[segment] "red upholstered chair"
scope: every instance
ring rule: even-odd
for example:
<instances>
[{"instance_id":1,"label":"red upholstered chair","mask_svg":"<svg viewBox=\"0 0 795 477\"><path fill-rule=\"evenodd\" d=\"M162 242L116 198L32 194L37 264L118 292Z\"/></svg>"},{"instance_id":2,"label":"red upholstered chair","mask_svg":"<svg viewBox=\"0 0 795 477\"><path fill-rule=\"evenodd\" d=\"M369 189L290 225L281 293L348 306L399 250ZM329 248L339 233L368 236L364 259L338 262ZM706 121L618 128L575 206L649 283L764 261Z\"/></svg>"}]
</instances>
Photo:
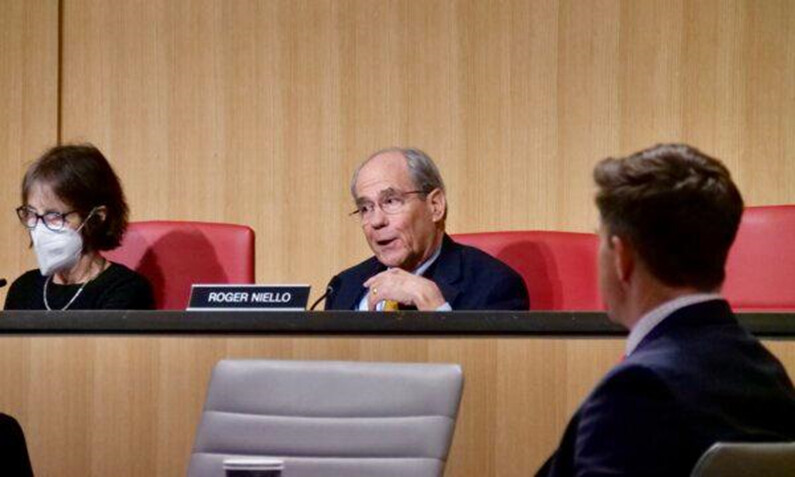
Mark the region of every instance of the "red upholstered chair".
<instances>
[{"instance_id":1,"label":"red upholstered chair","mask_svg":"<svg viewBox=\"0 0 795 477\"><path fill-rule=\"evenodd\" d=\"M726 280L723 287L723 293L735 310L754 310L795 309L795 205L747 207L744 213L737 237L728 257L726 269Z\"/></svg>"},{"instance_id":2,"label":"red upholstered chair","mask_svg":"<svg viewBox=\"0 0 795 477\"><path fill-rule=\"evenodd\" d=\"M529 292L532 310L604 310L598 291L597 255L598 245L598 236L594 234L546 231L510 231L461 234L451 235L455 241L478 248L508 264L524 278Z\"/></svg>"},{"instance_id":3,"label":"red upholstered chair","mask_svg":"<svg viewBox=\"0 0 795 477\"><path fill-rule=\"evenodd\" d=\"M230 224L174 221L146 221L131 223L119 248L104 254L107 259L123 264L145 276L152 284L156 309L185 309L188 303L191 285L195 283L253 283L255 278L254 271L254 232L250 227Z\"/></svg>"}]
</instances>

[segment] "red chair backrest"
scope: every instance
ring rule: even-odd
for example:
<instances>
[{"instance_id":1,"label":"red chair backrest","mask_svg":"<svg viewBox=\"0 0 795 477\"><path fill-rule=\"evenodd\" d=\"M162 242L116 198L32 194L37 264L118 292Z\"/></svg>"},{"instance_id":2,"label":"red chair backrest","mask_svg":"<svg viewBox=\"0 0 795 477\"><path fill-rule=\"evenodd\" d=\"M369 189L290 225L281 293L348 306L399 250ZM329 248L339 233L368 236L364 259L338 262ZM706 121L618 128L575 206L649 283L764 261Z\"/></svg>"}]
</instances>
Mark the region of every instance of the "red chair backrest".
<instances>
[{"instance_id":1,"label":"red chair backrest","mask_svg":"<svg viewBox=\"0 0 795 477\"><path fill-rule=\"evenodd\" d=\"M478 248L508 264L522 276L528 288L532 310L604 310L598 291L597 254L598 248L598 236L594 234L546 231L510 231L460 234L451 235L455 241Z\"/></svg>"},{"instance_id":2,"label":"red chair backrest","mask_svg":"<svg viewBox=\"0 0 795 477\"><path fill-rule=\"evenodd\" d=\"M123 264L145 276L151 283L157 309L185 309L188 303L191 285L195 283L253 283L255 278L254 263L254 231L246 226L229 224L175 221L147 221L131 223L123 239L121 246L103 254L108 260Z\"/></svg>"},{"instance_id":3,"label":"red chair backrest","mask_svg":"<svg viewBox=\"0 0 795 477\"><path fill-rule=\"evenodd\" d=\"M795 309L795 205L746 207L736 239L729 253L726 268L726 278L722 291L735 310L750 310Z\"/></svg>"}]
</instances>

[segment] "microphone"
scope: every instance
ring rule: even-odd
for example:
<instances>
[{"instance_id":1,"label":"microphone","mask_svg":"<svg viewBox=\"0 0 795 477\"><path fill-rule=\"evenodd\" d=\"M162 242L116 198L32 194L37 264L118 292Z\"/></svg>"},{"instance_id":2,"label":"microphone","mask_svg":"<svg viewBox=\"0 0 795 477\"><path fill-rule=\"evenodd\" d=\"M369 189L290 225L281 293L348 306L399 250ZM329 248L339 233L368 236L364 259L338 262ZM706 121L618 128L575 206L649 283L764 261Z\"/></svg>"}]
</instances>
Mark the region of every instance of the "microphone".
<instances>
[{"instance_id":1,"label":"microphone","mask_svg":"<svg viewBox=\"0 0 795 477\"><path fill-rule=\"evenodd\" d=\"M0 288L4 287L7 283L7 280L3 278L0 278Z\"/></svg>"},{"instance_id":2,"label":"microphone","mask_svg":"<svg viewBox=\"0 0 795 477\"><path fill-rule=\"evenodd\" d=\"M332 295L335 291L335 287L338 285L339 277L335 275L330 281L326 289L325 293L316 300L312 305L308 311L314 311L314 310L320 302Z\"/></svg>"}]
</instances>

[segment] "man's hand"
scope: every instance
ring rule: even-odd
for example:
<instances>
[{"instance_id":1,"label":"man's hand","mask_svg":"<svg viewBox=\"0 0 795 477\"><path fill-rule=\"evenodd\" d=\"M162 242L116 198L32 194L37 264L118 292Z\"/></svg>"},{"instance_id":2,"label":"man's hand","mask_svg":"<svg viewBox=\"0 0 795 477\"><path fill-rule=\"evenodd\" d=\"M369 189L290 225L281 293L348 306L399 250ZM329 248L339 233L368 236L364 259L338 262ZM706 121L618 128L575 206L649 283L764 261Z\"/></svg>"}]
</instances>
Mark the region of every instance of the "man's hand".
<instances>
[{"instance_id":1,"label":"man's hand","mask_svg":"<svg viewBox=\"0 0 795 477\"><path fill-rule=\"evenodd\" d=\"M422 311L433 311L444 304L445 300L438 286L432 281L423 277L415 275L398 268L393 268L380 273L372 277L363 284L369 289L368 298L368 310L375 310L377 303L383 300L393 300L405 305L413 306Z\"/></svg>"}]
</instances>

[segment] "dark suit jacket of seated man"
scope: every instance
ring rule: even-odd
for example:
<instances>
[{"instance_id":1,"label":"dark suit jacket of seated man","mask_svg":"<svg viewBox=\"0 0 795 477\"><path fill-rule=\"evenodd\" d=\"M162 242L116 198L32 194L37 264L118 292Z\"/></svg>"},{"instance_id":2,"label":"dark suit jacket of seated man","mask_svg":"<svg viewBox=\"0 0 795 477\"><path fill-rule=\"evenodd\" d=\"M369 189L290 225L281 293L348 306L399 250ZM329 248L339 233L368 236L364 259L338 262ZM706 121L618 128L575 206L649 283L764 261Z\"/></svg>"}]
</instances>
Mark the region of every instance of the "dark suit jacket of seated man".
<instances>
[{"instance_id":1,"label":"dark suit jacket of seated man","mask_svg":"<svg viewBox=\"0 0 795 477\"><path fill-rule=\"evenodd\" d=\"M523 279L507 265L479 250L455 243L445 233L447 207L445 187L437 167L428 155L418 149L390 148L374 153L355 170L351 183L351 192L357 209L352 213L360 222L364 236L375 256L370 259L335 276L329 284L329 295L326 300L326 309L386 310L400 307L428 311L443 311L472 309L529 310L529 299Z\"/></svg>"},{"instance_id":2,"label":"dark suit jacket of seated man","mask_svg":"<svg viewBox=\"0 0 795 477\"><path fill-rule=\"evenodd\" d=\"M795 395L790 381L782 365L753 337L739 325L726 300L715 299L684 307L668 317L649 334L628 357L606 375L585 401L567 426L559 448L537 475L542 476L689 476L697 460L713 443L721 441L795 441Z\"/></svg>"},{"instance_id":3,"label":"dark suit jacket of seated man","mask_svg":"<svg viewBox=\"0 0 795 477\"><path fill-rule=\"evenodd\" d=\"M601 219L599 259L600 286L610 319L630 329L624 360L608 373L586 399L567 426L558 449L538 472L537 476L633 476L688 477L699 458L713 443L725 441L795 441L795 390L783 366L762 344L739 325L727 302L717 294L723 280L726 255L735 237L743 207L742 199L723 164L685 145L662 145L622 159L607 159L598 164L593 175L599 187L597 198Z\"/></svg>"},{"instance_id":4,"label":"dark suit jacket of seated man","mask_svg":"<svg viewBox=\"0 0 795 477\"><path fill-rule=\"evenodd\" d=\"M521 276L507 265L476 248L456 243L449 236L445 235L439 257L428 269L423 276L430 279L438 285L446 301L453 310L529 310L529 302L526 287ZM342 272L329 283L333 290L326 301L326 309L352 310L358 307L367 290L363 285L369 278L388 269L375 256Z\"/></svg>"}]
</instances>

